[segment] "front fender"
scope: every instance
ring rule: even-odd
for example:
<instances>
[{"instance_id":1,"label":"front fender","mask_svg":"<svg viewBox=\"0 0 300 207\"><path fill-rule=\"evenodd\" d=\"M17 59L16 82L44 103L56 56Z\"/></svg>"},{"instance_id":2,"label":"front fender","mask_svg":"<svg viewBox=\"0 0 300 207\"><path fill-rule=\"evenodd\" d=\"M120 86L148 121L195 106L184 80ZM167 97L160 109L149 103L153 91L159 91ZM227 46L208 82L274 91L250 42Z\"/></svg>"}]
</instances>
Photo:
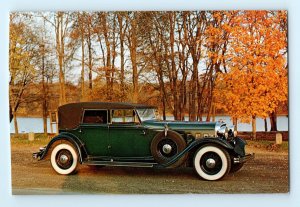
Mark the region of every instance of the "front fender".
<instances>
[{"instance_id":1,"label":"front fender","mask_svg":"<svg viewBox=\"0 0 300 207\"><path fill-rule=\"evenodd\" d=\"M246 155L245 150L245 145L247 145L247 142L243 139L239 137L238 137L234 138L234 139L233 143L235 147L234 148L234 152L238 154L240 156L244 156Z\"/></svg>"},{"instance_id":2,"label":"front fender","mask_svg":"<svg viewBox=\"0 0 300 207\"><path fill-rule=\"evenodd\" d=\"M49 150L53 144L57 141L61 140L65 140L70 142L76 147L79 154L79 160L81 164L83 160L83 153L86 154L88 154L87 153L84 147L84 143L77 137L71 133L63 132L53 138L51 140L41 154L39 160L43 160L46 156Z\"/></svg>"},{"instance_id":3,"label":"front fender","mask_svg":"<svg viewBox=\"0 0 300 207\"><path fill-rule=\"evenodd\" d=\"M209 143L213 143L221 146L229 150L233 150L234 148L230 143L225 140L221 138L202 138L204 139L199 139L195 140L188 145L185 149L170 160L168 162L161 164L156 165L155 167L158 168L165 168L173 164L179 159L187 153L196 148L198 148L202 145Z\"/></svg>"}]
</instances>

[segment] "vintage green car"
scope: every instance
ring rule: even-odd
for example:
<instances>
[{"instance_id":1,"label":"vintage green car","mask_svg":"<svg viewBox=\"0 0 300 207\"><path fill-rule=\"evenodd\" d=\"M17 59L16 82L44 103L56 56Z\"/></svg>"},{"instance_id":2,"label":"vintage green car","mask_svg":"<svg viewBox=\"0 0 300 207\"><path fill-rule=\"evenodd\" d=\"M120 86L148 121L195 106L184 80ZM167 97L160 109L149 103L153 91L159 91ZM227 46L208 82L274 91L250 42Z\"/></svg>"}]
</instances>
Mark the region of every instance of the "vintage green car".
<instances>
[{"instance_id":1,"label":"vintage green car","mask_svg":"<svg viewBox=\"0 0 300 207\"><path fill-rule=\"evenodd\" d=\"M158 118L155 107L141 104L119 103L89 102L81 102L62 105L58 110L58 116L59 134L50 141L47 146L41 148L39 152L33 153L33 157L41 160L50 158L53 169L60 174L67 175L75 172L79 163L85 165L116 166L144 167L163 168L172 168L182 166L194 168L200 177L206 180L217 180L222 178L230 172L235 172L242 168L243 164L248 160L253 158L254 154L245 154L245 148L246 142L242 139L236 136L236 132L232 128L228 128L225 123L217 122L162 121Z\"/></svg>"}]
</instances>

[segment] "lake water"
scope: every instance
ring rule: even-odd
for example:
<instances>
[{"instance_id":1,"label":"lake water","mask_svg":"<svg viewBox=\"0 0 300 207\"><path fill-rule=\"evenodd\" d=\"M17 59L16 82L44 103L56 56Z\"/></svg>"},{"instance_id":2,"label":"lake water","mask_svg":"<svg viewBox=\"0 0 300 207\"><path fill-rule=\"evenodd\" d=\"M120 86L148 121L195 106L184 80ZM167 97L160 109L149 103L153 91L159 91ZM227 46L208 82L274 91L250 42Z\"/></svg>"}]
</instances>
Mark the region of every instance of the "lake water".
<instances>
[{"instance_id":1,"label":"lake water","mask_svg":"<svg viewBox=\"0 0 300 207\"><path fill-rule=\"evenodd\" d=\"M27 132L42 133L43 131L43 122L42 118L18 117L20 118L17 118L19 130L19 133L29 133ZM288 117L286 116L278 116L277 119L277 127L279 131L288 131ZM247 123L238 123L237 127L238 131L252 131L252 125ZM232 122L229 116L216 116L215 119L217 121L221 121L221 120L225 122L229 125L232 125ZM257 118L256 124L257 130L258 131L264 131L264 120L260 118ZM10 132L13 133L15 132L13 121L10 124ZM48 117L48 124L47 122L48 128L48 133L50 133L50 120ZM267 121L268 125L268 130L270 130L270 121L268 117ZM57 132L56 131L56 127L53 123L53 133ZM172 120L172 117L167 117L167 119ZM203 120L205 120L205 117L203 117Z\"/></svg>"},{"instance_id":2,"label":"lake water","mask_svg":"<svg viewBox=\"0 0 300 207\"><path fill-rule=\"evenodd\" d=\"M43 132L43 119L41 118L37 118L19 117L18 119L19 133L26 133L30 132L41 133ZM278 116L277 119L277 129L280 131L288 131L288 117L286 116ZM252 125L247 123L238 123L237 127L238 131L252 131ZM264 131L265 129L265 124L263 119L257 117L256 122L256 127L257 131ZM216 116L215 119L217 121L223 121L227 123L228 125L232 125L232 122L229 116ZM12 121L10 124L10 132L13 133L15 132L14 122ZM269 131L271 127L270 124L270 120L268 117L267 121L268 125L268 129ZM50 133L50 120L48 117L48 133ZM55 124L53 124L53 134L54 132L55 134L56 130ZM167 119L172 120L173 117L167 117ZM203 117L204 121L206 117Z\"/></svg>"}]
</instances>

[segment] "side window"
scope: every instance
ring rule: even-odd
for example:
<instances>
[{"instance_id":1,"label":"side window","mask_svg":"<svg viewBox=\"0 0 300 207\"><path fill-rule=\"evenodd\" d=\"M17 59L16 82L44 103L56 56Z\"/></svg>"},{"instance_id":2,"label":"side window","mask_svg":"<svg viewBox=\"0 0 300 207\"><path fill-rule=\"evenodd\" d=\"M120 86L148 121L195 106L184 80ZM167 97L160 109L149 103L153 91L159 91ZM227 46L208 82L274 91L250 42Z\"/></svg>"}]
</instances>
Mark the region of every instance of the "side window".
<instances>
[{"instance_id":1,"label":"side window","mask_svg":"<svg viewBox=\"0 0 300 207\"><path fill-rule=\"evenodd\" d=\"M90 124L107 124L107 120L108 114L107 110L85 110L84 112L83 123Z\"/></svg>"},{"instance_id":2,"label":"side window","mask_svg":"<svg viewBox=\"0 0 300 207\"><path fill-rule=\"evenodd\" d=\"M122 110L124 109L120 110L112 110L112 121L113 125L115 123L123 124L122 123L126 124L130 124L130 123L134 124L135 123L139 123L138 119L134 111L135 110L129 109Z\"/></svg>"}]
</instances>

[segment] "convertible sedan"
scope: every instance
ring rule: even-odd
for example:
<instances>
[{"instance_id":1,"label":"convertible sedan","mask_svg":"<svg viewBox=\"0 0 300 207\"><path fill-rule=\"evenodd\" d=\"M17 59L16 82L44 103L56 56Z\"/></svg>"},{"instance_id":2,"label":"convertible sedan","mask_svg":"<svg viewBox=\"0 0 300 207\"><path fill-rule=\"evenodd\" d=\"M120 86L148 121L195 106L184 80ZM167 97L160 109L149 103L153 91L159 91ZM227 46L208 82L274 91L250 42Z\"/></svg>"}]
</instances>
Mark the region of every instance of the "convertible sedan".
<instances>
[{"instance_id":1,"label":"convertible sedan","mask_svg":"<svg viewBox=\"0 0 300 207\"><path fill-rule=\"evenodd\" d=\"M50 141L47 146L41 148L39 152L33 153L33 157L40 160L50 159L52 167L58 174L67 175L76 172L78 164L89 165L112 166L147 167L158 168L194 167L195 171L202 179L209 180L217 180L221 179L231 172L232 173L240 170L246 161L254 158L254 154L245 154L245 148L246 142L237 136L237 132L233 128L227 127L225 123L221 122L199 122L177 121L163 121L158 118L155 107L141 104L119 103L89 102L81 102L79 103L72 103L61 106L58 110L59 128L59 134Z\"/></svg>"}]
</instances>

